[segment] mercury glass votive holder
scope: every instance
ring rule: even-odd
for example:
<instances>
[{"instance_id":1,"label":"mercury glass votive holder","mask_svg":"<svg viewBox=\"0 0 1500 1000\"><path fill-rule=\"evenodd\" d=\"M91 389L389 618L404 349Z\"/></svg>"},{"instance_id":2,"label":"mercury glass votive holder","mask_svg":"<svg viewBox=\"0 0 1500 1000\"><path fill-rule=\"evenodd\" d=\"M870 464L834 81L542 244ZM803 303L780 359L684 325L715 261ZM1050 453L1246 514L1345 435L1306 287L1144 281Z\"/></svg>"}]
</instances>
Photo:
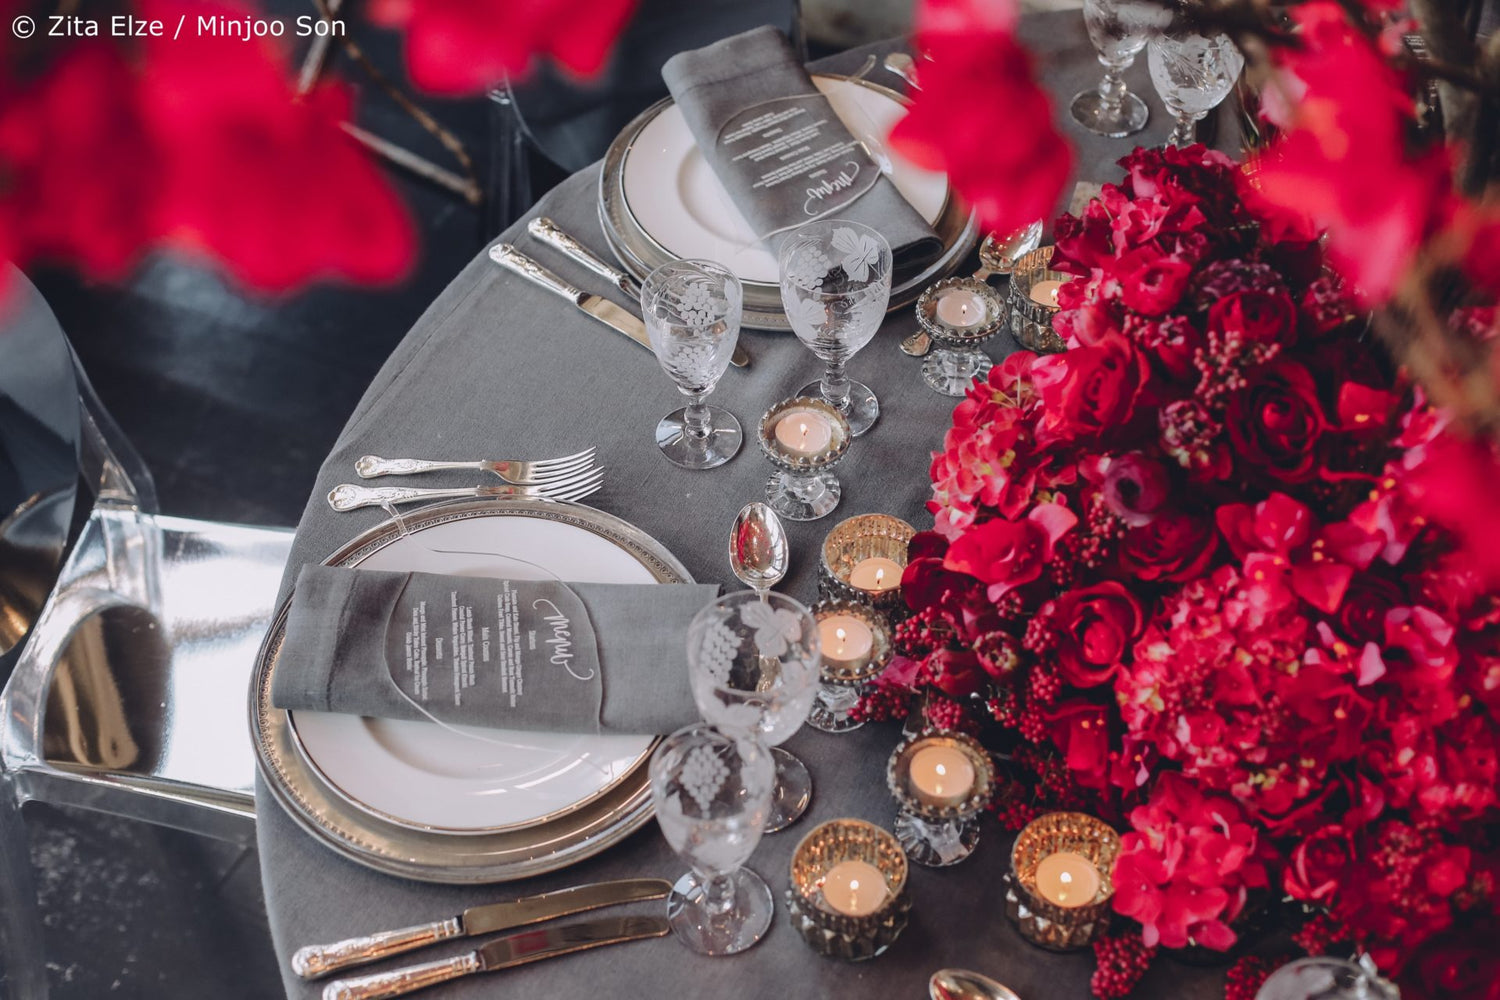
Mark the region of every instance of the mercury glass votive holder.
<instances>
[{"instance_id":1,"label":"mercury glass votive holder","mask_svg":"<svg viewBox=\"0 0 1500 1000\"><path fill-rule=\"evenodd\" d=\"M824 540L819 570L819 595L822 600L865 604L889 617L898 616L904 609L899 581L908 561L907 547L916 530L905 521L887 514L865 514L848 518L837 525Z\"/></svg>"},{"instance_id":2,"label":"mercury glass votive holder","mask_svg":"<svg viewBox=\"0 0 1500 1000\"><path fill-rule=\"evenodd\" d=\"M979 347L1004 329L1006 318L1005 300L1000 292L984 281L971 277L953 277L942 280L927 288L918 299L915 308L919 325L933 340L935 347L925 358L922 368L923 379L928 386L947 396L963 397L976 378L986 378L994 363Z\"/></svg>"},{"instance_id":3,"label":"mercury glass votive holder","mask_svg":"<svg viewBox=\"0 0 1500 1000\"><path fill-rule=\"evenodd\" d=\"M1079 812L1054 812L1037 817L1020 832L1012 848L1010 869L1006 877L1006 914L1026 940L1052 951L1069 951L1087 947L1108 928L1113 891L1112 868L1121 846L1119 834L1103 820ZM1038 887L1038 868L1046 859L1065 853L1081 856L1097 872L1098 886L1092 897L1081 905L1063 906L1047 898Z\"/></svg>"},{"instance_id":4,"label":"mercury glass votive holder","mask_svg":"<svg viewBox=\"0 0 1500 1000\"><path fill-rule=\"evenodd\" d=\"M893 647L886 617L863 604L843 601L820 602L812 610L819 627L822 650L819 687L806 724L821 731L835 733L853 731L864 723L850 717L850 711L858 702L865 685L879 675L892 657ZM863 650L863 636L852 637L861 640L848 646L852 655L843 656L840 646L850 636L839 636L837 628L825 629L824 622L836 622L841 619L851 619L869 632L868 651Z\"/></svg>"},{"instance_id":5,"label":"mercury glass votive holder","mask_svg":"<svg viewBox=\"0 0 1500 1000\"><path fill-rule=\"evenodd\" d=\"M966 859L976 847L980 833L978 817L992 798L996 773L993 760L983 746L972 737L959 732L942 731L906 738L895 748L888 763L886 782L899 807L894 829L897 838L912 863L928 867L947 867Z\"/></svg>"},{"instance_id":6,"label":"mercury glass votive holder","mask_svg":"<svg viewBox=\"0 0 1500 1000\"><path fill-rule=\"evenodd\" d=\"M1066 343L1053 327L1053 320L1058 311L1055 297L1044 290L1057 287L1042 282L1067 283L1074 276L1048 268L1054 247L1046 246L1032 250L1018 259L1012 273L1009 291L1009 309L1011 330L1017 341L1028 350L1043 353L1056 353L1066 349ZM1037 292L1043 302L1032 296Z\"/></svg>"},{"instance_id":7,"label":"mercury glass votive holder","mask_svg":"<svg viewBox=\"0 0 1500 1000\"><path fill-rule=\"evenodd\" d=\"M766 483L767 504L782 517L798 521L815 520L828 514L836 507L841 496L841 484L831 469L848 450L852 437L847 419L832 405L819 398L795 397L776 402L760 419L758 437L761 451L777 470Z\"/></svg>"},{"instance_id":8,"label":"mercury glass votive holder","mask_svg":"<svg viewBox=\"0 0 1500 1000\"><path fill-rule=\"evenodd\" d=\"M887 950L906 926L912 902L908 888L908 861L899 843L889 832L859 819L834 819L811 830L796 846L790 866L790 884L786 896L791 924L812 948L824 956L856 961L872 958ZM873 868L884 881L884 894L873 908L859 907L852 913L835 907L825 894L831 873L837 879L835 868L849 862Z\"/></svg>"}]
</instances>

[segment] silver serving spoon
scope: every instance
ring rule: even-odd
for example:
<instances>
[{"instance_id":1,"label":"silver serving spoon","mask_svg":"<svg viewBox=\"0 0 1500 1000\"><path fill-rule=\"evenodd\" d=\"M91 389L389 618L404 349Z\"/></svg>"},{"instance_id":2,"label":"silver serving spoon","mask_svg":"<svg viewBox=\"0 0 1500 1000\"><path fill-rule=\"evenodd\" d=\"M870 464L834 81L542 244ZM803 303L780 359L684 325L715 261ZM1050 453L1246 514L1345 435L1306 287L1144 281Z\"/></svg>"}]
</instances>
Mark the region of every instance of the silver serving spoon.
<instances>
[{"instance_id":1,"label":"silver serving spoon","mask_svg":"<svg viewBox=\"0 0 1500 1000\"><path fill-rule=\"evenodd\" d=\"M929 1000L1019 1000L1017 994L1005 986L986 976L967 970L946 967L934 973L929 980Z\"/></svg>"},{"instance_id":2,"label":"silver serving spoon","mask_svg":"<svg viewBox=\"0 0 1500 1000\"><path fill-rule=\"evenodd\" d=\"M757 501L746 504L737 515L732 528L729 549L730 566L735 576L762 597L786 576L789 566L789 548L784 528L778 515L765 503Z\"/></svg>"},{"instance_id":3,"label":"silver serving spoon","mask_svg":"<svg viewBox=\"0 0 1500 1000\"><path fill-rule=\"evenodd\" d=\"M1015 231L1002 240L993 234L987 235L980 245L979 256L981 266L971 277L978 280L985 280L994 275L1009 276L1012 272L1016 261L1039 245L1043 225L1040 219ZM925 356L931 350L932 340L927 331L920 329L899 343L899 348L903 353L915 357Z\"/></svg>"}]
</instances>

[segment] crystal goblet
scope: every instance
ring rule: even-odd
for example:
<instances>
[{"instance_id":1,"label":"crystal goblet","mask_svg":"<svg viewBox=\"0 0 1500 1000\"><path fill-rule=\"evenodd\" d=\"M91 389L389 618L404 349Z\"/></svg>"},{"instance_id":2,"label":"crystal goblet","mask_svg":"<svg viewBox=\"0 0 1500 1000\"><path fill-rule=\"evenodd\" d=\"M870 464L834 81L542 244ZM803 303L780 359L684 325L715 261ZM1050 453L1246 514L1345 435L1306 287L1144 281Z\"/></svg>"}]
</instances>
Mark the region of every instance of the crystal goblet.
<instances>
[{"instance_id":1,"label":"crystal goblet","mask_svg":"<svg viewBox=\"0 0 1500 1000\"><path fill-rule=\"evenodd\" d=\"M1151 22L1149 5L1128 0L1085 0L1083 7L1086 29L1106 72L1097 87L1075 95L1070 108L1073 119L1093 133L1116 138L1130 135L1143 129L1149 117L1148 108L1139 96L1129 92L1123 76L1145 44Z\"/></svg>"},{"instance_id":2,"label":"crystal goblet","mask_svg":"<svg viewBox=\"0 0 1500 1000\"><path fill-rule=\"evenodd\" d=\"M642 283L641 304L643 319L659 363L690 402L662 419L656 427L656 442L667 460L689 469L708 469L724 464L738 452L743 440L742 428L732 413L704 402L728 366L739 335L743 301L742 287L737 277L719 264L696 259L667 263L651 272Z\"/></svg>"},{"instance_id":3,"label":"crystal goblet","mask_svg":"<svg viewBox=\"0 0 1500 1000\"><path fill-rule=\"evenodd\" d=\"M1180 25L1175 25L1151 40L1148 51L1148 63L1154 86L1177 123L1165 144L1180 147L1194 143L1196 123L1221 102L1234 85L1244 65L1244 58L1229 36L1222 34L1205 36Z\"/></svg>"},{"instance_id":4,"label":"crystal goblet","mask_svg":"<svg viewBox=\"0 0 1500 1000\"><path fill-rule=\"evenodd\" d=\"M745 950L761 938L771 923L775 907L769 886L752 870L743 867L759 842L769 807L774 770L767 750L751 737L729 735L700 722L668 736L655 750L648 769L658 824L672 849L690 865L692 870L677 880L668 899L668 919L677 938L694 951L710 955L726 955Z\"/></svg>"},{"instance_id":5,"label":"crystal goblet","mask_svg":"<svg viewBox=\"0 0 1500 1000\"><path fill-rule=\"evenodd\" d=\"M797 395L819 395L846 416L852 435L859 436L869 429L879 416L879 401L868 387L847 377L847 361L871 340L884 319L891 294L892 256L889 244L879 232L854 222L835 219L808 223L784 238L779 254L780 290L787 318L796 336L826 365L821 381L804 386Z\"/></svg>"},{"instance_id":6,"label":"crystal goblet","mask_svg":"<svg viewBox=\"0 0 1500 1000\"><path fill-rule=\"evenodd\" d=\"M778 746L802 727L815 699L821 661L818 629L812 613L798 601L775 592L758 595L750 590L727 594L701 610L689 625L687 653L694 699L705 720L728 733L758 738L771 748L777 777L765 832L775 832L791 824L805 811L811 798L811 778L803 762Z\"/></svg>"}]
</instances>

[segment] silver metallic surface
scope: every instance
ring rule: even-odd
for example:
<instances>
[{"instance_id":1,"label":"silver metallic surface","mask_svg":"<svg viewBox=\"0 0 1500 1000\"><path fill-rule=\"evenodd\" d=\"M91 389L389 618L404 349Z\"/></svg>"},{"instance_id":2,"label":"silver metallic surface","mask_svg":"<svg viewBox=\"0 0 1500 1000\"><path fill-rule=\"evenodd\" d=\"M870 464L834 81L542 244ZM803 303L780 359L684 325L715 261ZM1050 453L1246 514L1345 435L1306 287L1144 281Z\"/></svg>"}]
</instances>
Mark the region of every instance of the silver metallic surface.
<instances>
[{"instance_id":1,"label":"silver metallic surface","mask_svg":"<svg viewBox=\"0 0 1500 1000\"><path fill-rule=\"evenodd\" d=\"M1017 994L1002 984L984 975L967 970L946 967L934 973L929 982L929 1000L1020 1000Z\"/></svg>"},{"instance_id":2,"label":"silver metallic surface","mask_svg":"<svg viewBox=\"0 0 1500 1000\"><path fill-rule=\"evenodd\" d=\"M654 351L642 321L625 309L600 296L586 293L568 283L509 244L502 243L490 248L489 255L496 263L569 300L582 311L633 340L648 350Z\"/></svg>"},{"instance_id":3,"label":"silver metallic surface","mask_svg":"<svg viewBox=\"0 0 1500 1000\"><path fill-rule=\"evenodd\" d=\"M673 102L667 97L643 112L623 129L604 157L600 178L599 209L601 225L611 250L629 272L640 279L660 265L678 259L642 228L631 212L623 190L624 162L645 126ZM946 250L927 269L893 286L888 311L912 304L926 285L953 272L972 249L979 238L976 218L951 196L933 227ZM742 281L744 293L743 325L747 328L790 332L777 283ZM910 102L897 92L865 80L826 74L815 75L847 80L879 92L905 105Z\"/></svg>"},{"instance_id":4,"label":"silver metallic surface","mask_svg":"<svg viewBox=\"0 0 1500 1000\"><path fill-rule=\"evenodd\" d=\"M534 485L586 469L593 463L596 449L592 447L563 458L533 461L513 460L441 461L405 458L388 459L373 455L362 456L355 464L356 474L362 478L374 478L390 475L411 475L435 471L472 469L491 472L506 482L516 485Z\"/></svg>"},{"instance_id":5,"label":"silver metallic surface","mask_svg":"<svg viewBox=\"0 0 1500 1000\"><path fill-rule=\"evenodd\" d=\"M279 610L258 657L251 689L251 724L262 774L272 795L302 829L339 854L383 873L432 882L475 884L509 881L561 869L614 845L649 821L653 813L645 759L610 791L545 824L501 832L456 835L412 829L382 820L351 804L326 784L301 753L286 712L271 706L270 689L285 631L286 605ZM623 547L661 583L693 582L683 565L659 542L619 518L591 508L530 499L456 501L418 510L398 521L390 519L358 536L325 561L328 565L355 566L399 537L458 519L493 516L531 517L569 524L595 533Z\"/></svg>"},{"instance_id":6,"label":"silver metallic surface","mask_svg":"<svg viewBox=\"0 0 1500 1000\"><path fill-rule=\"evenodd\" d=\"M764 594L784 578L789 568L789 547L784 527L778 515L764 502L754 501L745 505L737 515L732 527L729 548L729 561L733 573L744 584L759 593Z\"/></svg>"},{"instance_id":7,"label":"silver metallic surface","mask_svg":"<svg viewBox=\"0 0 1500 1000\"><path fill-rule=\"evenodd\" d=\"M1041 236L1043 224L1040 219L1029 225L1017 230L1002 240L993 233L986 235L979 248L980 268L970 277L985 282L993 275L1009 276L1019 258L1037 247ZM931 335L924 329L919 329L901 341L898 346L903 353L915 357L923 357L930 351L933 341Z\"/></svg>"},{"instance_id":8,"label":"silver metallic surface","mask_svg":"<svg viewBox=\"0 0 1500 1000\"><path fill-rule=\"evenodd\" d=\"M303 946L295 952L290 961L293 972L305 979L319 979L345 969L381 960L452 938L465 936L460 918L453 917L445 920L349 938L328 944Z\"/></svg>"},{"instance_id":9,"label":"silver metallic surface","mask_svg":"<svg viewBox=\"0 0 1500 1000\"><path fill-rule=\"evenodd\" d=\"M567 478L532 486L483 486L460 488L374 487L345 484L336 485L328 494L328 502L335 511L344 512L365 507L464 497L497 498L526 497L562 501L579 500L598 490L602 485L605 471L602 467L571 475Z\"/></svg>"},{"instance_id":10,"label":"silver metallic surface","mask_svg":"<svg viewBox=\"0 0 1500 1000\"><path fill-rule=\"evenodd\" d=\"M400 996L482 971L477 951L452 957L346 980L334 980L323 989L323 1000L381 1000Z\"/></svg>"}]
</instances>

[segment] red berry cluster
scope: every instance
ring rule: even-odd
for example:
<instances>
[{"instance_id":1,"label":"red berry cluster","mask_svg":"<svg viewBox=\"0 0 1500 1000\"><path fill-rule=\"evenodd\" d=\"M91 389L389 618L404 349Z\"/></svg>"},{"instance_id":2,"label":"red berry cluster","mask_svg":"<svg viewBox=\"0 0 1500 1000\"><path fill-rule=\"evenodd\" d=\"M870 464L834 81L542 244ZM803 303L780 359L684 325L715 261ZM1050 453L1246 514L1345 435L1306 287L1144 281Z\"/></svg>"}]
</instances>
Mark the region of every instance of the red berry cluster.
<instances>
[{"instance_id":1,"label":"red berry cluster","mask_svg":"<svg viewBox=\"0 0 1500 1000\"><path fill-rule=\"evenodd\" d=\"M925 706L924 712L927 722L936 728L954 731L973 733L977 732L977 724L963 704L950 698L930 694Z\"/></svg>"},{"instance_id":2,"label":"red berry cluster","mask_svg":"<svg viewBox=\"0 0 1500 1000\"><path fill-rule=\"evenodd\" d=\"M1310 919L1292 935L1294 942L1310 955L1332 954L1341 943L1348 940L1348 927L1341 921L1335 920L1332 915L1326 912L1320 912Z\"/></svg>"},{"instance_id":3,"label":"red berry cluster","mask_svg":"<svg viewBox=\"0 0 1500 1000\"><path fill-rule=\"evenodd\" d=\"M905 655L915 658L920 658L945 645L952 634L952 628L935 606L921 609L894 626L893 639L896 649Z\"/></svg>"},{"instance_id":4,"label":"red berry cluster","mask_svg":"<svg viewBox=\"0 0 1500 1000\"><path fill-rule=\"evenodd\" d=\"M893 686L878 684L872 684L867 687L860 699L850 710L850 718L858 722L902 721L909 715L912 709L910 692Z\"/></svg>"},{"instance_id":5,"label":"red berry cluster","mask_svg":"<svg viewBox=\"0 0 1500 1000\"><path fill-rule=\"evenodd\" d=\"M1193 395L1210 412L1223 413L1230 397L1243 393L1248 385L1245 373L1261 367L1279 354L1281 349L1279 344L1250 340L1238 331L1217 332L1211 329L1207 332L1207 345L1194 352L1193 364L1200 374L1200 381Z\"/></svg>"},{"instance_id":6,"label":"red berry cluster","mask_svg":"<svg viewBox=\"0 0 1500 1000\"><path fill-rule=\"evenodd\" d=\"M1034 616L1027 625L1022 641L1023 647L1038 656L1044 656L1056 647L1057 635L1054 623L1044 607L1042 612Z\"/></svg>"},{"instance_id":7,"label":"red berry cluster","mask_svg":"<svg viewBox=\"0 0 1500 1000\"><path fill-rule=\"evenodd\" d=\"M1288 957L1270 958L1262 956L1251 956L1247 955L1236 961L1226 974L1225 987L1225 1000L1253 1000L1270 974L1286 961Z\"/></svg>"},{"instance_id":8,"label":"red berry cluster","mask_svg":"<svg viewBox=\"0 0 1500 1000\"><path fill-rule=\"evenodd\" d=\"M1087 501L1083 521L1079 532L1064 539L1071 542L1065 548L1067 557L1079 567L1090 570L1100 570L1114 563L1119 543L1126 535L1127 525L1110 510L1102 492L1094 492Z\"/></svg>"},{"instance_id":9,"label":"red berry cluster","mask_svg":"<svg viewBox=\"0 0 1500 1000\"><path fill-rule=\"evenodd\" d=\"M1120 935L1103 937L1095 941L1093 947L1097 966L1091 980L1091 992L1101 1000L1117 1000L1129 995L1145 974L1157 950L1145 944L1139 934L1128 933Z\"/></svg>"}]
</instances>

